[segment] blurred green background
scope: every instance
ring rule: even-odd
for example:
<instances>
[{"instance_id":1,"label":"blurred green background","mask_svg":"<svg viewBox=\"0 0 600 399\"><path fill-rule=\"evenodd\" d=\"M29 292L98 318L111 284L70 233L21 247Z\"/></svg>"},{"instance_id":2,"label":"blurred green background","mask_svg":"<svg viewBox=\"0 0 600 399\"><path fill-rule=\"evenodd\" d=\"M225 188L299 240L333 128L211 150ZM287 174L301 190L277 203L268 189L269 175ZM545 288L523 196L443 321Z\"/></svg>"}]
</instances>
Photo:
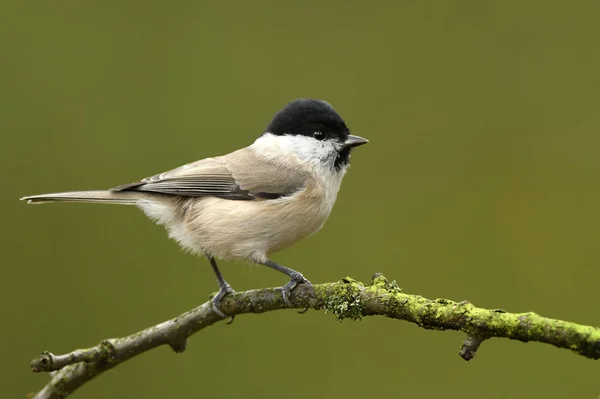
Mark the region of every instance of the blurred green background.
<instances>
[{"instance_id":1,"label":"blurred green background","mask_svg":"<svg viewBox=\"0 0 600 399\"><path fill-rule=\"evenodd\" d=\"M49 376L31 374L28 362L44 349L59 353L94 344L104 338L125 335L174 316L206 300L218 288L207 261L185 254L139 211L126 207L62 204L32 207L18 201L19 196L62 190L108 188L208 156L225 153L253 142L279 108L295 97L316 97L332 102L354 132L372 141L357 150L330 220L319 234L276 255L274 260L302 271L313 282L335 281L347 275L367 282L379 270L410 293L470 301L480 306L530 312L600 326L598 303L600 208L600 98L599 1L504 1L302 2L100 1L28 2L11 0L0 3L0 166L3 170L0 289L2 396L19 398L44 386ZM383 396L452 398L565 397L596 398L600 393L600 363L549 346L497 340L487 341L469 364L458 357L462 333L426 331L407 323L377 318L341 323L323 312L282 311L238 318L231 327L220 323L194 336L182 356L162 347L132 360L83 387L76 397L95 398L242 397L275 398ZM266 268L224 262L221 270L237 290L284 284L286 278Z\"/></svg>"}]
</instances>

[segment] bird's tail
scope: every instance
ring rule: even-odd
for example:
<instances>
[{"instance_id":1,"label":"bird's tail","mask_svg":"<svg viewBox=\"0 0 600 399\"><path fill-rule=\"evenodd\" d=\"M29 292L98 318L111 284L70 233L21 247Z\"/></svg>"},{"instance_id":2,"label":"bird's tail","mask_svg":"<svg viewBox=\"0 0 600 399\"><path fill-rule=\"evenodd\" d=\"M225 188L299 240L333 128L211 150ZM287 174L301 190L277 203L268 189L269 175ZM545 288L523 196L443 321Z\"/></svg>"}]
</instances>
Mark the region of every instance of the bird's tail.
<instances>
[{"instance_id":1,"label":"bird's tail","mask_svg":"<svg viewBox=\"0 0 600 399\"><path fill-rule=\"evenodd\" d=\"M95 191L80 191L53 193L29 196L20 199L32 204L37 204L53 202L70 202L93 203L120 204L131 205L135 205L145 198L146 198L145 193L135 192L117 192L106 190L99 190Z\"/></svg>"}]
</instances>

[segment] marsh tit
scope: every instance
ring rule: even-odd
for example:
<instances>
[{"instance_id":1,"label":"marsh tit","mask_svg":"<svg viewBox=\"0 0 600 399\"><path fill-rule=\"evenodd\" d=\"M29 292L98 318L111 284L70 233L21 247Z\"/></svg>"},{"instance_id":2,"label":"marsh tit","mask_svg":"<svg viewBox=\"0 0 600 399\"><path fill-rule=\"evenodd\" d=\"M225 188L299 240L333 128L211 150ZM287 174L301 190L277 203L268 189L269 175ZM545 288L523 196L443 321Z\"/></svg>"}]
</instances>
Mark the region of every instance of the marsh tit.
<instances>
[{"instance_id":1,"label":"marsh tit","mask_svg":"<svg viewBox=\"0 0 600 399\"><path fill-rule=\"evenodd\" d=\"M187 250L207 257L217 278L220 289L212 301L214 311L222 317L226 317L219 307L221 299L228 293L234 292L221 273L215 259L234 260L247 260L270 267L289 276L290 280L282 289L283 300L289 305L289 294L299 283L311 284L301 273L271 261L268 256L321 229L333 208L340 185L349 165L351 149L367 143L366 139L351 134L344 121L331 105L324 101L311 99L298 99L289 103L275 115L261 136L249 146L222 156L203 159L166 172L108 190L63 192L30 196L21 198L29 203L41 203L61 201L134 205L142 209L148 217L165 226L171 237Z\"/></svg>"}]
</instances>

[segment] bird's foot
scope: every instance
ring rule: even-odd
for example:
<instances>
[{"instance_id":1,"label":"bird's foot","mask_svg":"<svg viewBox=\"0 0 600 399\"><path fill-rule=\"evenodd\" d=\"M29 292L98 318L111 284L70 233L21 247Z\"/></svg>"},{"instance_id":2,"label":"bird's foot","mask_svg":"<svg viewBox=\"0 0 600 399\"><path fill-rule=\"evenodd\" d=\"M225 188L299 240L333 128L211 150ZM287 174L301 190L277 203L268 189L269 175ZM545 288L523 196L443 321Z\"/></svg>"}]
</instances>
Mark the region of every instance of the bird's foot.
<instances>
[{"instance_id":1,"label":"bird's foot","mask_svg":"<svg viewBox=\"0 0 600 399\"><path fill-rule=\"evenodd\" d=\"M282 294L284 302L289 306L291 306L291 303L289 299L289 296L292 290L300 284L305 284L312 285L310 281L305 278L302 274L298 272L294 272L294 273L290 275L290 280L287 284L282 287ZM307 310L304 311L303 313Z\"/></svg>"},{"instance_id":2,"label":"bird's foot","mask_svg":"<svg viewBox=\"0 0 600 399\"><path fill-rule=\"evenodd\" d=\"M223 318L229 317L220 309L220 302L227 294L231 293L235 293L235 289L234 291L229 284L225 283L220 288L218 292L212 299L212 307L214 312L218 315ZM231 320L226 324L230 324L233 322L234 316L231 316Z\"/></svg>"}]
</instances>

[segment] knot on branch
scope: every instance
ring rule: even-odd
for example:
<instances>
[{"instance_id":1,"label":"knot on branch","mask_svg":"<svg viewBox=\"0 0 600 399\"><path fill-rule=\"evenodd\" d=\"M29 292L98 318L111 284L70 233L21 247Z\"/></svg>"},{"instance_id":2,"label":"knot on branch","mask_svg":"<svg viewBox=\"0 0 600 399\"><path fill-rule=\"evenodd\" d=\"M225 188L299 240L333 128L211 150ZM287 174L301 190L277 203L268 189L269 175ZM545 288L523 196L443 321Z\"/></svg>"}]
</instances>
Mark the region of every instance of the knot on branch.
<instances>
[{"instance_id":1,"label":"knot on branch","mask_svg":"<svg viewBox=\"0 0 600 399\"><path fill-rule=\"evenodd\" d=\"M32 360L30 367L33 372L45 372L53 370L53 361L54 355L47 351L41 353L38 357Z\"/></svg>"},{"instance_id":2,"label":"knot on branch","mask_svg":"<svg viewBox=\"0 0 600 399\"><path fill-rule=\"evenodd\" d=\"M187 346L187 338L184 336L180 336L171 340L168 344L172 350L176 353L183 353L185 350Z\"/></svg>"}]
</instances>

